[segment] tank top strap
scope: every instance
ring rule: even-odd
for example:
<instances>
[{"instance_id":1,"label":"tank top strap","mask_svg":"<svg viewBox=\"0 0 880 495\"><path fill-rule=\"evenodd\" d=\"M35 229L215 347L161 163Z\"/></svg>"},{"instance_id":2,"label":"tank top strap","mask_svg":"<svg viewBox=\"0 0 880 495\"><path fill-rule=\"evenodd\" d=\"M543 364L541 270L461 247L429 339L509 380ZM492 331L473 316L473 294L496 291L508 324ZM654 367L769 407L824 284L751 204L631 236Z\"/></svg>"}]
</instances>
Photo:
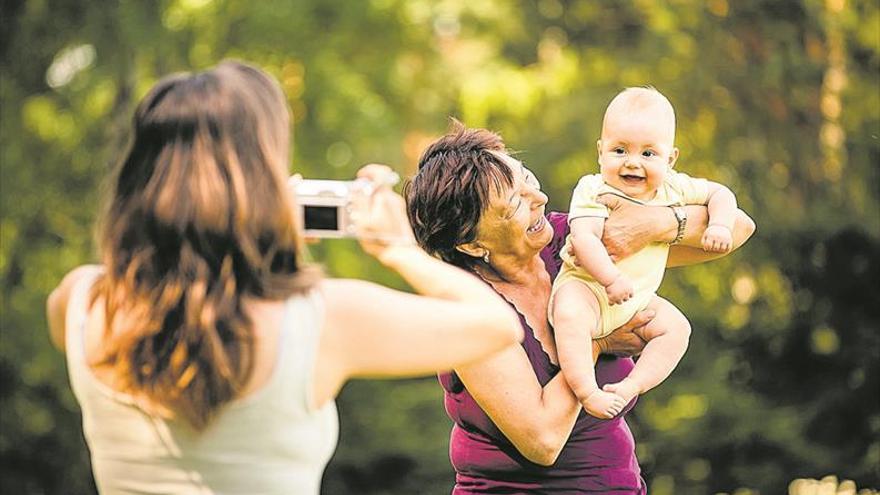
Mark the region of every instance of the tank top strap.
<instances>
[{"instance_id":1,"label":"tank top strap","mask_svg":"<svg viewBox=\"0 0 880 495\"><path fill-rule=\"evenodd\" d=\"M292 297L286 303L281 330L283 336L281 342L285 348L282 354L286 357L279 364L278 371L281 375L278 381L283 383L283 394L286 399L287 405L292 411L309 416L317 413L311 407L315 367L321 330L324 324L324 302L319 290L313 289L305 294Z\"/></svg>"},{"instance_id":2,"label":"tank top strap","mask_svg":"<svg viewBox=\"0 0 880 495\"><path fill-rule=\"evenodd\" d=\"M90 389L96 380L92 375L86 359L86 342L85 327L86 326L92 288L100 273L95 273L84 276L76 282L71 291L66 310L65 319L65 353L70 381L74 393L80 401L87 400L90 394Z\"/></svg>"}]
</instances>

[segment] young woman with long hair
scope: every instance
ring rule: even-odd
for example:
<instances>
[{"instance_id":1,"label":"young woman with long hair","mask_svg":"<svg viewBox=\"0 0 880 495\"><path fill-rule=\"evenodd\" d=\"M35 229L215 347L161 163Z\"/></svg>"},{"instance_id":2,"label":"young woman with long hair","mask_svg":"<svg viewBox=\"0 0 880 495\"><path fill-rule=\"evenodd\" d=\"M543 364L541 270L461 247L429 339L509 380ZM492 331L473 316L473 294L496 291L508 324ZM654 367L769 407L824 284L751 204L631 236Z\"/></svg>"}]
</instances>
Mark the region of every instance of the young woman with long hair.
<instances>
[{"instance_id":1,"label":"young woman with long hair","mask_svg":"<svg viewBox=\"0 0 880 495\"><path fill-rule=\"evenodd\" d=\"M471 275L429 256L415 244L402 199L387 187L378 187L357 213L362 248L409 282L419 296L360 281L326 279L301 260L301 236L295 221L295 201L288 187L289 117L284 96L275 80L255 67L230 60L202 73L173 75L158 82L141 101L134 116L132 144L117 171L99 233L101 264L79 267L68 274L48 298L47 309L52 341L65 352L72 386L82 408L84 429L98 488L102 493L318 493L323 469L336 445L338 424L333 400L346 380L355 377L399 377L425 374L465 364L515 343L523 335L514 312L487 286ZM370 165L358 174L378 184L387 167Z\"/></svg>"}]
</instances>

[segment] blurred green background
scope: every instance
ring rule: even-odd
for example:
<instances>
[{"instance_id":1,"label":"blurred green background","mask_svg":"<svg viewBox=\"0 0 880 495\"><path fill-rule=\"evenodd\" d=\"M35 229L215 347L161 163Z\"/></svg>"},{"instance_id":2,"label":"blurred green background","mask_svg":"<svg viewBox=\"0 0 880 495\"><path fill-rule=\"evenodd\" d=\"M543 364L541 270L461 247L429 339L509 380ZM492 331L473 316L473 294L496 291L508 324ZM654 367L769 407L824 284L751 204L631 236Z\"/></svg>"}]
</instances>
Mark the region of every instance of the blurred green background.
<instances>
[{"instance_id":1,"label":"blurred green background","mask_svg":"<svg viewBox=\"0 0 880 495\"><path fill-rule=\"evenodd\" d=\"M0 492L11 494L85 494L94 492L77 406L69 389L63 357L49 345L43 308L46 295L70 267L96 259L92 228L107 171L124 147L134 104L159 77L173 71L204 68L230 56L257 63L281 80L295 118L293 169L308 177L347 178L364 162L384 162L410 177L423 146L446 129L448 116L499 131L542 181L555 209L565 209L577 177L597 170L595 148L605 104L624 86L653 84L670 98L678 113L679 170L727 183L759 225L757 234L742 250L719 262L669 271L661 292L687 313L694 326L691 348L676 372L663 386L643 397L631 418L641 464L652 494L783 494L789 479L835 473L866 486L880 486L880 118L880 9L876 0L671 0L667 1L483 0L298 0L294 1L210 0L136 1L2 0L0 39L0 164L2 333L0 338ZM324 478L324 494L448 494L453 477L447 454L449 427L435 377L418 380L350 383L340 396L341 442ZM400 287L405 284L366 258L351 241L316 245L311 254L333 275L365 278Z\"/></svg>"}]
</instances>

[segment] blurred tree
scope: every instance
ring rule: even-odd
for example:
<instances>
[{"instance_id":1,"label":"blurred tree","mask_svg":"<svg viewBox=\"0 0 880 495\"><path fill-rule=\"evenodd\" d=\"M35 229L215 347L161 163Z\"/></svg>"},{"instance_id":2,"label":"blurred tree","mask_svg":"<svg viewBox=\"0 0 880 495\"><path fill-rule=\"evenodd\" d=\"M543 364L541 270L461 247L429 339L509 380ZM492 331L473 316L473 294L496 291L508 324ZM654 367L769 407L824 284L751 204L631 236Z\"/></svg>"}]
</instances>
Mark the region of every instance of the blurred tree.
<instances>
[{"instance_id":1,"label":"blurred tree","mask_svg":"<svg viewBox=\"0 0 880 495\"><path fill-rule=\"evenodd\" d=\"M597 169L594 149L605 105L622 86L652 84L670 97L678 112L679 169L729 184L759 225L759 234L739 253L716 263L671 271L662 292L686 312L696 329L689 352L671 380L642 399L634 417L639 457L653 494L710 493L740 488L781 494L793 477L819 477L831 471L865 486L880 486L880 397L878 393L880 241L880 9L876 2L849 0L650 1L500 0L309 0L261 2L238 0L87 1L61 0L0 1L0 332L0 490L4 493L94 493L76 405L68 388L62 357L49 346L43 312L45 296L68 268L96 257L91 237L104 175L123 147L133 105L162 74L207 67L228 56L261 64L279 79L287 94L295 121L293 169L311 177L345 178L365 162L387 162L409 176L424 144L444 130L449 115L500 131L541 178L555 208L565 209L576 178ZM453 476L446 452L449 426L436 382L431 378L390 383L365 381L349 384L340 396L341 444L325 476L325 493L448 493ZM359 253L353 241L317 245L312 254L334 275L367 278L400 287L405 285Z\"/></svg>"}]
</instances>

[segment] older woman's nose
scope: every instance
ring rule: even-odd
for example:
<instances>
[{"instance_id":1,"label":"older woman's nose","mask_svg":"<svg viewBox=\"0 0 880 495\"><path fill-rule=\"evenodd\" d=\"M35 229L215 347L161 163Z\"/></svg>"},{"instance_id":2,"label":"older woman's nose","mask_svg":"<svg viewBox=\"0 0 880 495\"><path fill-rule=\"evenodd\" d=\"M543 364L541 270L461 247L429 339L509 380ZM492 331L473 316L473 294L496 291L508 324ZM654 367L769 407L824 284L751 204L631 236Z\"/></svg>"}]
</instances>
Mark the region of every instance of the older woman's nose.
<instances>
[{"instance_id":1,"label":"older woman's nose","mask_svg":"<svg viewBox=\"0 0 880 495\"><path fill-rule=\"evenodd\" d=\"M533 193L533 197L534 203L533 207L537 208L545 205L549 200L547 195L537 187L532 188Z\"/></svg>"}]
</instances>

